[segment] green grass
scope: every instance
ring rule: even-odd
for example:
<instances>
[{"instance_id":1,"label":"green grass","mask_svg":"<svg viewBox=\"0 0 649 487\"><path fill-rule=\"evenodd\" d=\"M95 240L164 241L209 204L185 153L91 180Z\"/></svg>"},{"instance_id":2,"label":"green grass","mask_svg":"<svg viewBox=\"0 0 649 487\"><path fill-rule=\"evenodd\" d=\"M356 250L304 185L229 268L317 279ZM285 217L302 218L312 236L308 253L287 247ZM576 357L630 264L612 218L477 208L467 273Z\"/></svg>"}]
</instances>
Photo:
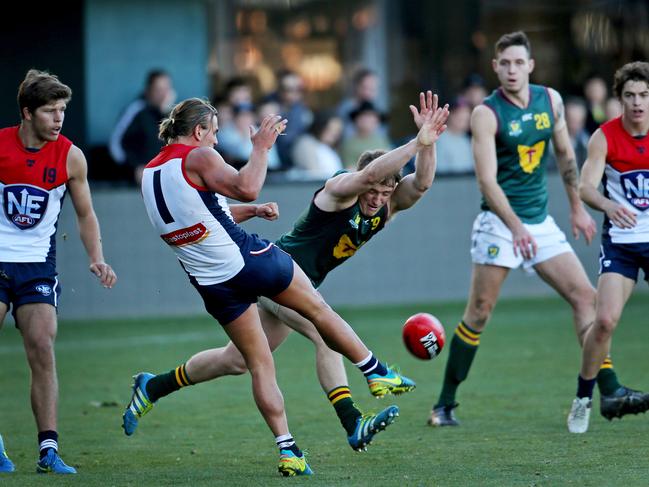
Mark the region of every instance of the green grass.
<instances>
[{"instance_id":1,"label":"green grass","mask_svg":"<svg viewBox=\"0 0 649 487\"><path fill-rule=\"evenodd\" d=\"M447 351L430 363L411 358L401 343L400 326L410 314L421 311L432 312L442 320L450 337L463 308L462 303L341 310L378 357L396 363L419 384L417 390L400 398L378 401L370 397L361 374L348 367L354 398L362 408L375 408L393 401L401 407L400 419L377 438L367 453L356 454L347 445L343 431L317 382L311 344L294 335L276 353L279 382L284 394L291 429L317 475L304 479L281 479L276 473L277 454L273 439L252 402L249 376L231 377L186 389L159 402L130 439L120 429L122 408L129 398L130 375L141 370L168 371L201 349L226 343L221 328L208 318L61 322L56 346L60 386L59 427L63 459L79 468L78 477L42 477L35 475L36 433L29 403L29 375L18 331L7 325L0 333L0 430L18 470L15 474L0 476L0 485L153 486L251 485L431 486L573 485L580 486L627 486L649 485L649 417L642 415L606 422L594 407L590 431L585 435L569 435L564 422L574 393L580 358L567 305L554 299L501 302L483 339L468 381L460 388L458 416L462 423L461 428L433 429L425 425L431 405L439 391ZM630 301L614 340L613 359L622 381L633 387L649 388L646 345L649 341L647 294L639 294Z\"/></svg>"}]
</instances>

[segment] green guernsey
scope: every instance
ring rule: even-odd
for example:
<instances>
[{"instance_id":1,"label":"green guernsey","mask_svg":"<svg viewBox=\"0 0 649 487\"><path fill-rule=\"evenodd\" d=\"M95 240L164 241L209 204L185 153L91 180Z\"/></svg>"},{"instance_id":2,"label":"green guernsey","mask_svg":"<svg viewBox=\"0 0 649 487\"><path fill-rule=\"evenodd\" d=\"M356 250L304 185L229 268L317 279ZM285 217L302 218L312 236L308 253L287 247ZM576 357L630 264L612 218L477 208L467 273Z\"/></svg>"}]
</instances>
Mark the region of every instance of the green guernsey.
<instances>
[{"instance_id":1,"label":"green guernsey","mask_svg":"<svg viewBox=\"0 0 649 487\"><path fill-rule=\"evenodd\" d=\"M341 211L329 212L319 209L312 200L309 206L298 219L291 231L281 236L276 243L278 247L290 254L294 260L304 271L315 287L319 286L329 272L352 256L359 248L384 227L388 216L387 206L382 207L374 217L365 217L361 212L358 201L350 207Z\"/></svg>"},{"instance_id":2,"label":"green guernsey","mask_svg":"<svg viewBox=\"0 0 649 487\"><path fill-rule=\"evenodd\" d=\"M524 223L533 224L542 222L547 216L546 164L548 159L549 145L554 126L554 115L550 95L547 88L539 85L530 85L530 95L527 107L522 108L511 102L501 88L494 91L484 102L495 114L497 121L496 148L498 165L497 172L497 182L504 192L514 212ZM483 196L481 207L484 210L491 210Z\"/></svg>"}]
</instances>

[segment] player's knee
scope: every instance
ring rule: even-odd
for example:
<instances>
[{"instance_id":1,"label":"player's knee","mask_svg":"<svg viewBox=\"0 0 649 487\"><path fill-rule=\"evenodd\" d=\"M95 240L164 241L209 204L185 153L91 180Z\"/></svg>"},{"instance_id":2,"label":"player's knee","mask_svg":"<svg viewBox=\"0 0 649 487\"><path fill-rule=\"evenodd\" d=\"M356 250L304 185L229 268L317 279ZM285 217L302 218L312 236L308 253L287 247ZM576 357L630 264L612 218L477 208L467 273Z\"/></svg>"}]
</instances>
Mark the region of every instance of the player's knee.
<instances>
[{"instance_id":1,"label":"player's knee","mask_svg":"<svg viewBox=\"0 0 649 487\"><path fill-rule=\"evenodd\" d=\"M494 303L488 300L477 299L469 313L469 317L467 324L476 331L482 331L486 325L490 317L494 307Z\"/></svg>"},{"instance_id":2,"label":"player's knee","mask_svg":"<svg viewBox=\"0 0 649 487\"><path fill-rule=\"evenodd\" d=\"M25 338L25 348L28 359L31 365L47 366L54 363L54 339L50 336L44 335L42 336Z\"/></svg>"},{"instance_id":3,"label":"player's knee","mask_svg":"<svg viewBox=\"0 0 649 487\"><path fill-rule=\"evenodd\" d=\"M600 343L608 341L612 335L616 327L618 322L617 318L609 314L603 314L598 316L595 322L594 327L595 339Z\"/></svg>"},{"instance_id":4,"label":"player's knee","mask_svg":"<svg viewBox=\"0 0 649 487\"><path fill-rule=\"evenodd\" d=\"M240 360L235 360L229 363L227 370L228 375L242 375L248 372L248 369L242 357Z\"/></svg>"}]
</instances>

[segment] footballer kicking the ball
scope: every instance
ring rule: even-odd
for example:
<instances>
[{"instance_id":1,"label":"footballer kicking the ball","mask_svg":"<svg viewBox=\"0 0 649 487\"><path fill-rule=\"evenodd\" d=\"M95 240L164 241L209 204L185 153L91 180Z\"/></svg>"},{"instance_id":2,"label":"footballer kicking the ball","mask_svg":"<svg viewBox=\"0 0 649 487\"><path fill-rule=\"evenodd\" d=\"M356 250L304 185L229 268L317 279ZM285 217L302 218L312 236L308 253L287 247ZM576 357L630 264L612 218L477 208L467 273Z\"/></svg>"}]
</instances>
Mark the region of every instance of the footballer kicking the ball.
<instances>
[{"instance_id":1,"label":"footballer kicking the ball","mask_svg":"<svg viewBox=\"0 0 649 487\"><path fill-rule=\"evenodd\" d=\"M280 237L275 245L290 254L317 288L330 271L343 263L384 227L395 214L414 205L430 187L434 179L436 164L434 143L445 129L449 106L438 108L437 95L420 93L420 109L409 106L419 131L418 137L393 151L369 151L360 156L356 171L338 173L317 190L312 200L291 231ZM366 449L375 434L393 422L399 411L396 406L390 406L377 414L363 414L353 401L341 355L328 347L311 322L293 310L262 297L259 302L260 316L271 350L275 350L294 329L312 341L315 345L318 378L346 432L349 445L357 451ZM135 395L124 413L124 430L127 435L133 434L141 417L148 412L157 400L183 387L225 376L243 374L248 370L239 351L231 341L226 347L202 351L168 373L156 375L141 373L135 376L135 389L146 393L146 402L141 408ZM369 376L368 382L371 393L376 397L407 392L415 387L415 383L395 377L395 384ZM416 154L416 172L401 179L400 170Z\"/></svg>"}]
</instances>

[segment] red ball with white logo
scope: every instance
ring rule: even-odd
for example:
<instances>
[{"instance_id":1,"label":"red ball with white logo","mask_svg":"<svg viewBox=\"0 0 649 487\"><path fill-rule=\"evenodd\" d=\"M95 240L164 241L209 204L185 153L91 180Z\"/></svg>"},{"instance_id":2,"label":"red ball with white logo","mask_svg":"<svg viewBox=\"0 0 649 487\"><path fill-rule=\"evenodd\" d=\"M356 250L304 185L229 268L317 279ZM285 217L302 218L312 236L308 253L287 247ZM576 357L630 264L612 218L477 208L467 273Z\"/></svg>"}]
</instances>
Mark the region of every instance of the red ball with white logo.
<instances>
[{"instance_id":1,"label":"red ball with white logo","mask_svg":"<svg viewBox=\"0 0 649 487\"><path fill-rule=\"evenodd\" d=\"M406 348L416 357L423 360L430 360L436 357L442 351L446 338L444 328L440 321L433 315L426 313L419 313L408 318L403 327L402 334Z\"/></svg>"}]
</instances>

